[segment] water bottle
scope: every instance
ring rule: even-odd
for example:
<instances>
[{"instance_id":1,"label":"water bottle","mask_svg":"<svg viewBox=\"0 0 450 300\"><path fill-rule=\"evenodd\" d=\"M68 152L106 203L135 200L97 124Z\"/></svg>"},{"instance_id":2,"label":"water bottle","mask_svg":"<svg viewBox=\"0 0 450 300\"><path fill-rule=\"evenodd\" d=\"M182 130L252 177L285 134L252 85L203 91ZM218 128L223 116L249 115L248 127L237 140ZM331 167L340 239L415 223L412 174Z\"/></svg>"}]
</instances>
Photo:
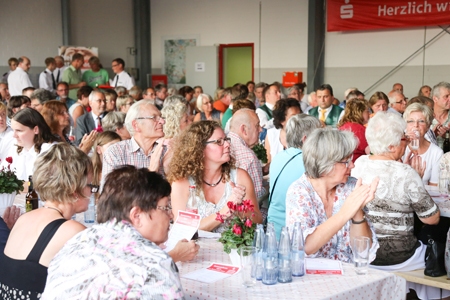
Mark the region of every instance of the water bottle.
<instances>
[{"instance_id":1,"label":"water bottle","mask_svg":"<svg viewBox=\"0 0 450 300\"><path fill-rule=\"evenodd\" d=\"M92 193L90 199L87 211L84 212L84 222L87 223L94 223L95 221L95 195L96 194Z\"/></svg>"},{"instance_id":2,"label":"water bottle","mask_svg":"<svg viewBox=\"0 0 450 300\"><path fill-rule=\"evenodd\" d=\"M256 251L255 256L256 254L255 263L252 269L252 276L256 278L258 280L262 280L263 264L263 257L262 255L264 243L264 229L262 224L258 224L254 234L253 245L255 247Z\"/></svg>"},{"instance_id":3,"label":"water bottle","mask_svg":"<svg viewBox=\"0 0 450 300\"><path fill-rule=\"evenodd\" d=\"M291 253L291 245L289 235L288 228L284 226L281 232L278 250L278 282L285 283L292 282L292 276Z\"/></svg>"},{"instance_id":4,"label":"water bottle","mask_svg":"<svg viewBox=\"0 0 450 300\"><path fill-rule=\"evenodd\" d=\"M268 285L272 285L277 283L278 273L278 255L277 242L275 233L273 223L268 223L267 230L265 236L263 251L263 266L262 283Z\"/></svg>"},{"instance_id":5,"label":"water bottle","mask_svg":"<svg viewBox=\"0 0 450 300\"><path fill-rule=\"evenodd\" d=\"M305 257L304 248L304 242L303 235L300 222L295 222L292 236L291 249L292 272L292 276L302 276L305 274L304 269L304 255Z\"/></svg>"}]
</instances>

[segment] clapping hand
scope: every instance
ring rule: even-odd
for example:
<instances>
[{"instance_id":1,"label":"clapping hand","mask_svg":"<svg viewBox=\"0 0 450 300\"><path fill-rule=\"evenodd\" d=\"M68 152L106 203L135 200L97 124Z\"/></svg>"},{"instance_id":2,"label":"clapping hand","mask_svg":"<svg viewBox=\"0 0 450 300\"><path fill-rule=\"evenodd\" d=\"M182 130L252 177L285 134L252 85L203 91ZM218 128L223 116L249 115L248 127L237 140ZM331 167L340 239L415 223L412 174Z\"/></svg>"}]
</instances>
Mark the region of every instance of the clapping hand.
<instances>
[{"instance_id":1,"label":"clapping hand","mask_svg":"<svg viewBox=\"0 0 450 300\"><path fill-rule=\"evenodd\" d=\"M8 228L11 230L20 216L21 212L20 213L20 208L15 206L9 206L11 207L7 207L3 215L3 218Z\"/></svg>"}]
</instances>

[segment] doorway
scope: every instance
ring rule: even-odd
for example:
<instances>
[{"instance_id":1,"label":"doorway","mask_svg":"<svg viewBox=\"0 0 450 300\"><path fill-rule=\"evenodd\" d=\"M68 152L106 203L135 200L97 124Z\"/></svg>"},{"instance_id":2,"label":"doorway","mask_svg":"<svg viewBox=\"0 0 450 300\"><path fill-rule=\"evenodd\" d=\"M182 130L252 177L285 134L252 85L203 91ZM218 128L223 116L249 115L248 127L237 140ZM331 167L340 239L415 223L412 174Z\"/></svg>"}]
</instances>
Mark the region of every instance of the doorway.
<instances>
[{"instance_id":1,"label":"doorway","mask_svg":"<svg viewBox=\"0 0 450 300\"><path fill-rule=\"evenodd\" d=\"M254 80L254 43L245 43L243 44L219 44L219 86L224 87L232 86L237 83L241 83L245 84L246 82Z\"/></svg>"}]
</instances>

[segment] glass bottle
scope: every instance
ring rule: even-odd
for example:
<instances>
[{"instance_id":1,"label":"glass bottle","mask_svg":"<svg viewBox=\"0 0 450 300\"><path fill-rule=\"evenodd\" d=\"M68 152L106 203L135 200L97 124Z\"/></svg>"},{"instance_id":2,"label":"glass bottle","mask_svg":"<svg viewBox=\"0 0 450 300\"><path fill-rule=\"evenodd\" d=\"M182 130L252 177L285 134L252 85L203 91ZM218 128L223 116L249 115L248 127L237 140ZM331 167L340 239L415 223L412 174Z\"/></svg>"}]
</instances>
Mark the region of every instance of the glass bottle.
<instances>
[{"instance_id":1,"label":"glass bottle","mask_svg":"<svg viewBox=\"0 0 450 300\"><path fill-rule=\"evenodd\" d=\"M305 274L304 267L304 261L305 257L304 248L304 240L301 226L301 222L295 222L292 236L291 249L292 271L292 276L302 276Z\"/></svg>"},{"instance_id":2,"label":"glass bottle","mask_svg":"<svg viewBox=\"0 0 450 300\"><path fill-rule=\"evenodd\" d=\"M90 197L88 208L84 213L84 222L87 223L94 223L95 221L96 212L95 201L95 193L92 193Z\"/></svg>"},{"instance_id":3,"label":"glass bottle","mask_svg":"<svg viewBox=\"0 0 450 300\"><path fill-rule=\"evenodd\" d=\"M278 282L285 283L292 282L292 275L291 252L291 244L288 229L285 225L282 229L278 249Z\"/></svg>"},{"instance_id":4,"label":"glass bottle","mask_svg":"<svg viewBox=\"0 0 450 300\"><path fill-rule=\"evenodd\" d=\"M25 197L25 202L26 212L36 209L39 207L39 197L37 193L34 189L33 187L32 176L29 176L29 184L28 191Z\"/></svg>"},{"instance_id":5,"label":"glass bottle","mask_svg":"<svg viewBox=\"0 0 450 300\"><path fill-rule=\"evenodd\" d=\"M192 185L190 186L189 187L189 197L186 206L186 211L189 212L193 213L198 214L198 207L196 195L196 186ZM198 231L196 231L192 238L192 240L198 240Z\"/></svg>"},{"instance_id":6,"label":"glass bottle","mask_svg":"<svg viewBox=\"0 0 450 300\"><path fill-rule=\"evenodd\" d=\"M253 276L258 280L262 280L263 264L263 259L262 255L264 243L264 229L262 224L257 224L257 227L255 231L253 242L253 246L255 247L256 251L256 257L254 266L252 272L253 272Z\"/></svg>"},{"instance_id":7,"label":"glass bottle","mask_svg":"<svg viewBox=\"0 0 450 300\"><path fill-rule=\"evenodd\" d=\"M449 140L450 135L448 131L447 131L445 135L445 139L443 143L443 152L446 153L450 151L450 138Z\"/></svg>"},{"instance_id":8,"label":"glass bottle","mask_svg":"<svg viewBox=\"0 0 450 300\"><path fill-rule=\"evenodd\" d=\"M272 285L277 283L278 275L278 255L277 242L275 233L273 223L268 223L266 232L265 237L263 251L263 266L262 283L268 285Z\"/></svg>"}]
</instances>

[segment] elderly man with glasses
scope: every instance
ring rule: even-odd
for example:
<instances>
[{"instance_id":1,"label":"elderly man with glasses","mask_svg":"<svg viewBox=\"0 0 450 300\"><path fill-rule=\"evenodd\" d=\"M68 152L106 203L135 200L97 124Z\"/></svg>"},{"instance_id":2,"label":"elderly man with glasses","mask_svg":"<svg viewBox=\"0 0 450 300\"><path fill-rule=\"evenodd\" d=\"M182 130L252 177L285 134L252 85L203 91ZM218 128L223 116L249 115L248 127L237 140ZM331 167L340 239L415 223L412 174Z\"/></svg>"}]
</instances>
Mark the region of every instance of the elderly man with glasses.
<instances>
[{"instance_id":1,"label":"elderly man with glasses","mask_svg":"<svg viewBox=\"0 0 450 300\"><path fill-rule=\"evenodd\" d=\"M388 112L389 112L402 116L406 108L407 101L403 93L397 90L393 90L388 94L389 102L389 106Z\"/></svg>"}]
</instances>

